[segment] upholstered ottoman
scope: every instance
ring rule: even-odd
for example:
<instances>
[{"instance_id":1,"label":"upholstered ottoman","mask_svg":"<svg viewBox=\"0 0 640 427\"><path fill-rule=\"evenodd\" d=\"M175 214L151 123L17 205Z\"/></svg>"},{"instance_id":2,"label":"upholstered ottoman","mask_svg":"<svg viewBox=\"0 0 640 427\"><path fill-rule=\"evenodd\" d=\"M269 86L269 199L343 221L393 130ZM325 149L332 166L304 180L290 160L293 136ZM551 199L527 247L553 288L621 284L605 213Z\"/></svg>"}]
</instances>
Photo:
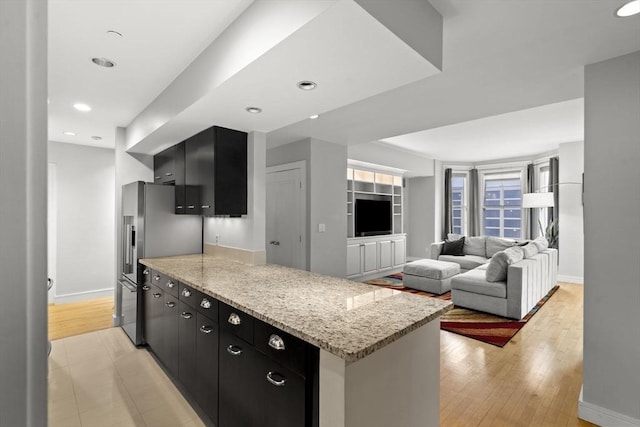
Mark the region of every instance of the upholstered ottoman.
<instances>
[{"instance_id":1,"label":"upholstered ottoman","mask_svg":"<svg viewBox=\"0 0 640 427\"><path fill-rule=\"evenodd\" d=\"M405 264L403 272L403 285L407 287L433 293L440 295L451 290L451 279L461 272L459 264L451 262L428 259L422 259Z\"/></svg>"}]
</instances>

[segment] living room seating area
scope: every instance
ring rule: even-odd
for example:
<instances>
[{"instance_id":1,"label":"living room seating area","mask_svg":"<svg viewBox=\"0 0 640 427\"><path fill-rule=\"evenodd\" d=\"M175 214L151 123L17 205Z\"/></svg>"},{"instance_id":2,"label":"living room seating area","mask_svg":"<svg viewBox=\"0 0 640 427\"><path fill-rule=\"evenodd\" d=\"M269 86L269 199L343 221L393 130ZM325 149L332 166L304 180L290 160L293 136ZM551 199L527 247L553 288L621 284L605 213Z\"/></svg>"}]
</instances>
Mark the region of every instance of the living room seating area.
<instances>
[{"instance_id":1,"label":"living room seating area","mask_svg":"<svg viewBox=\"0 0 640 427\"><path fill-rule=\"evenodd\" d=\"M439 278L451 288L451 298L455 305L515 319L522 319L557 283L558 249L549 248L545 239L540 237L532 241L518 241L488 236L474 236L470 237L450 235L447 241L432 243L428 251L430 260L420 260L405 265L405 274L411 280L405 281L405 286L411 287L432 284ZM460 274L452 273L451 262L460 265ZM439 293L445 292L449 289L442 288Z\"/></svg>"}]
</instances>

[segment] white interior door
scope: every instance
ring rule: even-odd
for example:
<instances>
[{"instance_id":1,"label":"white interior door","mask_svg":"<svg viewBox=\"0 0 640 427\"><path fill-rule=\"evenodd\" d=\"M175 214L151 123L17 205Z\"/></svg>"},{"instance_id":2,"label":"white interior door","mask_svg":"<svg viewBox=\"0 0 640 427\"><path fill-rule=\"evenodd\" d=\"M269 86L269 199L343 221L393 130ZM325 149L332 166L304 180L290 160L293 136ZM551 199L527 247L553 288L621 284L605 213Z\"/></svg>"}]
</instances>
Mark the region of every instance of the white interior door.
<instances>
[{"instance_id":1,"label":"white interior door","mask_svg":"<svg viewBox=\"0 0 640 427\"><path fill-rule=\"evenodd\" d=\"M267 262L301 269L305 269L305 251L303 235L303 207L302 168L268 172L266 190L266 248Z\"/></svg>"},{"instance_id":2,"label":"white interior door","mask_svg":"<svg viewBox=\"0 0 640 427\"><path fill-rule=\"evenodd\" d=\"M48 173L47 214L47 254L48 276L52 281L53 285L48 294L48 302L51 303L55 302L57 274L56 273L57 247L57 203L56 164L52 163L48 163Z\"/></svg>"}]
</instances>

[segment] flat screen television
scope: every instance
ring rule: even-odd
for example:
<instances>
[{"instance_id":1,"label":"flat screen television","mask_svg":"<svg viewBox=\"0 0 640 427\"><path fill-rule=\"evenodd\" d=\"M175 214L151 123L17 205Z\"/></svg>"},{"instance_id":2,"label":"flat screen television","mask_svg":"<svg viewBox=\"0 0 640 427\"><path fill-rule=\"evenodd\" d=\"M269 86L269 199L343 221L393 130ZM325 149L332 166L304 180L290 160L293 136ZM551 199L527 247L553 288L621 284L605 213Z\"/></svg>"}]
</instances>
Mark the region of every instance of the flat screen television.
<instances>
[{"instance_id":1,"label":"flat screen television","mask_svg":"<svg viewBox=\"0 0 640 427\"><path fill-rule=\"evenodd\" d=\"M379 200L355 199L355 237L392 234L392 205L390 200Z\"/></svg>"}]
</instances>

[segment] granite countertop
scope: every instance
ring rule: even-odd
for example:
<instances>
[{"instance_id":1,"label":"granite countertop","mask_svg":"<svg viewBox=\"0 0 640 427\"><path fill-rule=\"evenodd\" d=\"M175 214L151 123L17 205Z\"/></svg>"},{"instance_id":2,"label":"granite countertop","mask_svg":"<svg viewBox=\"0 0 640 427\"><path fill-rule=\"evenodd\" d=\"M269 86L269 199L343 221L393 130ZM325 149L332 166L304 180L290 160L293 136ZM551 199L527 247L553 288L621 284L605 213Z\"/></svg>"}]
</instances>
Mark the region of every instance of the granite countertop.
<instances>
[{"instance_id":1,"label":"granite countertop","mask_svg":"<svg viewBox=\"0 0 640 427\"><path fill-rule=\"evenodd\" d=\"M348 362L355 362L438 317L453 307L451 302L322 275L272 264L255 266L213 256L200 254L162 258L144 259L140 263L165 274L343 359Z\"/></svg>"}]
</instances>

